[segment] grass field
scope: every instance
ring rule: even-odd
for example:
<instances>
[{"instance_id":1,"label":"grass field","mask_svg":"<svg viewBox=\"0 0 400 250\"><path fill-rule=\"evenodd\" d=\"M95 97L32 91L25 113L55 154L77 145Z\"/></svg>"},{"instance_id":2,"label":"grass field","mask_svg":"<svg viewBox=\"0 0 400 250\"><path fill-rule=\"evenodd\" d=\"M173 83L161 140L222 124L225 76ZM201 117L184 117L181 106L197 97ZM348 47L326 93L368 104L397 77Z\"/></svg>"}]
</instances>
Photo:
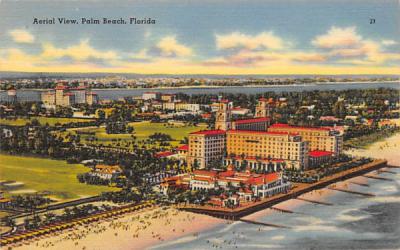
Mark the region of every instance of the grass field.
<instances>
[{"instance_id":1,"label":"grass field","mask_svg":"<svg viewBox=\"0 0 400 250\"><path fill-rule=\"evenodd\" d=\"M111 144L113 139L119 139L122 141L128 140L132 140L131 135L135 135L138 141L145 140L151 135L155 133L160 133L169 134L175 141L171 141L171 145L176 146L180 144L180 140L188 136L188 134L192 132L206 129L206 125L191 126L187 126L182 124L176 124L171 126L167 126L167 123L152 123L148 121L138 122L130 123L129 125L134 127L135 131L133 134L106 134L105 128L99 128L87 130L91 132L95 132L95 137L99 139L97 143L101 143L107 145ZM80 137L84 138L89 136L83 135Z\"/></svg>"},{"instance_id":2,"label":"grass field","mask_svg":"<svg viewBox=\"0 0 400 250\"><path fill-rule=\"evenodd\" d=\"M51 193L50 197L54 197L61 200L67 200L81 197L97 195L104 191L118 190L115 188L104 186L87 185L79 182L76 177L77 174L86 172L90 169L80 164L68 164L64 161L20 156L12 156L0 154L0 176L2 180L10 180L24 183L24 185L15 190L7 190L5 193L7 197L13 194L12 192L21 193L32 191L36 191L40 192L47 191Z\"/></svg>"},{"instance_id":3,"label":"grass field","mask_svg":"<svg viewBox=\"0 0 400 250\"><path fill-rule=\"evenodd\" d=\"M85 122L94 121L89 119L71 118L63 118L43 117L32 117L31 119L25 118L19 118L14 120L4 119L0 119L0 124L6 125L21 126L25 125L26 123L30 122L34 119L38 120L40 124L45 125L47 122L50 126L54 126L57 123L63 124L73 122Z\"/></svg>"}]
</instances>

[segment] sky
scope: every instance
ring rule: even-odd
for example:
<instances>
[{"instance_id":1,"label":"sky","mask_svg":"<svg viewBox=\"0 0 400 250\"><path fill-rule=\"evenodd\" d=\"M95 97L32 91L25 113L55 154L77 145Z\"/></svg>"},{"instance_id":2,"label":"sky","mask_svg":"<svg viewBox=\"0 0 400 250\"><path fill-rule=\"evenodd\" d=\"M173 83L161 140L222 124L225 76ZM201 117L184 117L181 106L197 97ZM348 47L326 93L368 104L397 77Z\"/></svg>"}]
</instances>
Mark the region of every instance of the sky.
<instances>
[{"instance_id":1,"label":"sky","mask_svg":"<svg viewBox=\"0 0 400 250\"><path fill-rule=\"evenodd\" d=\"M0 0L0 71L47 72L93 72L159 74L327 74L400 74L400 1L396 0L260 0L214 0L191 1L185 0L106 1L10 0ZM130 24L129 20L134 17L141 19L151 18L156 24ZM104 17L110 19L125 19L126 24L102 24ZM55 18L56 24L34 24L35 17L39 20ZM78 24L58 24L58 18L75 19ZM101 24L84 24L82 18L100 20ZM371 19L375 19L375 23L371 24Z\"/></svg>"}]
</instances>

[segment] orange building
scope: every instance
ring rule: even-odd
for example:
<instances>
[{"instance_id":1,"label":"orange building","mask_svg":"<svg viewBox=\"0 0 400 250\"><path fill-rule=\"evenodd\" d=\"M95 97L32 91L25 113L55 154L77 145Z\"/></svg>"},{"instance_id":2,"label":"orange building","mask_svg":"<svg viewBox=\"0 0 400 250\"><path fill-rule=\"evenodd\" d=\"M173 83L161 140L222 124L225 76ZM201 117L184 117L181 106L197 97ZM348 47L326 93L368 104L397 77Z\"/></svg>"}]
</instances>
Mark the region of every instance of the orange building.
<instances>
[{"instance_id":1,"label":"orange building","mask_svg":"<svg viewBox=\"0 0 400 250\"><path fill-rule=\"evenodd\" d=\"M319 151L325 151L332 152L332 156L338 156L342 153L343 147L343 136L336 130L332 128L324 127L309 127L293 126L286 124L274 124L269 127L268 132L281 132L296 133L302 137L304 141L309 141L309 150L312 151L318 150Z\"/></svg>"}]
</instances>

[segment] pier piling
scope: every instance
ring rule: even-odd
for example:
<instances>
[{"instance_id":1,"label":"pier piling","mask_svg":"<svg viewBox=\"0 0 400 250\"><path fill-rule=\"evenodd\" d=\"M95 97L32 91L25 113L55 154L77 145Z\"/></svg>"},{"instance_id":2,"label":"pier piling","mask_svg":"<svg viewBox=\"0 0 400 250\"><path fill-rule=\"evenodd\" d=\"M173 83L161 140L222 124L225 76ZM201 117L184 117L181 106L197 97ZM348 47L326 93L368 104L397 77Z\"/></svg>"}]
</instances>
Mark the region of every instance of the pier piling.
<instances>
[{"instance_id":1,"label":"pier piling","mask_svg":"<svg viewBox=\"0 0 400 250\"><path fill-rule=\"evenodd\" d=\"M339 188L328 187L328 189L337 191L349 193L354 194L365 196L372 197L376 195L374 194L368 193L355 191Z\"/></svg>"}]
</instances>

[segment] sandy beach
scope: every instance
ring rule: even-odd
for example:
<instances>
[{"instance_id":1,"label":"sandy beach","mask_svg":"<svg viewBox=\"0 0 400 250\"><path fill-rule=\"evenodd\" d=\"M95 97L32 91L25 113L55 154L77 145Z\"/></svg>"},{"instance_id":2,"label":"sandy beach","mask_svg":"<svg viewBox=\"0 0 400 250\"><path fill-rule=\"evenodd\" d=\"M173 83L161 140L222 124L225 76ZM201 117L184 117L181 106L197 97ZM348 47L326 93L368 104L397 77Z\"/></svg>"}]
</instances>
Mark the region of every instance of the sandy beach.
<instances>
[{"instance_id":1,"label":"sandy beach","mask_svg":"<svg viewBox=\"0 0 400 250\"><path fill-rule=\"evenodd\" d=\"M366 149L355 149L347 151L346 153L351 155L369 157L383 159L381 158L387 159L389 164L393 165L400 166L400 133L397 134L378 142L372 144Z\"/></svg>"},{"instance_id":2,"label":"sandy beach","mask_svg":"<svg viewBox=\"0 0 400 250\"><path fill-rule=\"evenodd\" d=\"M163 242L190 235L195 237L201 232L220 224L223 220L203 215L179 211L175 209L171 208L164 209L160 208L157 208L130 214L87 225L81 226L55 234L44 236L37 240L28 242L24 242L17 245L11 245L12 249L76 249L94 249L98 250L105 249L122 249L126 250L131 249L143 249Z\"/></svg>"}]
</instances>

